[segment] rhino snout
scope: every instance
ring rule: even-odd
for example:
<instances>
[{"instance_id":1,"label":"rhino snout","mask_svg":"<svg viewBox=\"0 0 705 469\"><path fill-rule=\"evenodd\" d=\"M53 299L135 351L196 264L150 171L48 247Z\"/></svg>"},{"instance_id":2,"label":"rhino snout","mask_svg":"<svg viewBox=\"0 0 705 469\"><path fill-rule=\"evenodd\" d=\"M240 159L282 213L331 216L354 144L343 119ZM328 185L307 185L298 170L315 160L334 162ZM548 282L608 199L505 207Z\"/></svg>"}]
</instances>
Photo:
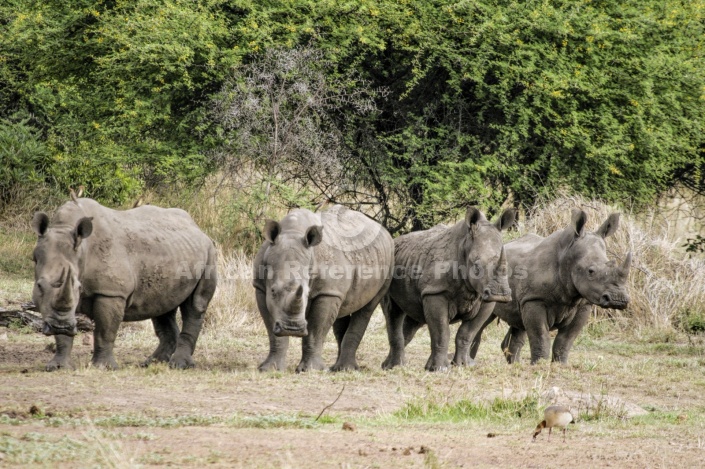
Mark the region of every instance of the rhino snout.
<instances>
[{"instance_id":1,"label":"rhino snout","mask_svg":"<svg viewBox=\"0 0 705 469\"><path fill-rule=\"evenodd\" d=\"M306 321L276 321L273 328L273 333L277 336L287 336L304 337L308 335L307 326Z\"/></svg>"},{"instance_id":2,"label":"rhino snout","mask_svg":"<svg viewBox=\"0 0 705 469\"><path fill-rule=\"evenodd\" d=\"M600 306L604 308L621 309L625 309L629 302L629 296L625 294L623 295L617 295L606 293L601 296L600 302Z\"/></svg>"},{"instance_id":3,"label":"rhino snout","mask_svg":"<svg viewBox=\"0 0 705 469\"><path fill-rule=\"evenodd\" d=\"M74 336L78 333L77 326L76 322L72 322L57 324L52 324L46 320L43 325L42 332L43 334L48 336L55 335L61 335Z\"/></svg>"}]
</instances>

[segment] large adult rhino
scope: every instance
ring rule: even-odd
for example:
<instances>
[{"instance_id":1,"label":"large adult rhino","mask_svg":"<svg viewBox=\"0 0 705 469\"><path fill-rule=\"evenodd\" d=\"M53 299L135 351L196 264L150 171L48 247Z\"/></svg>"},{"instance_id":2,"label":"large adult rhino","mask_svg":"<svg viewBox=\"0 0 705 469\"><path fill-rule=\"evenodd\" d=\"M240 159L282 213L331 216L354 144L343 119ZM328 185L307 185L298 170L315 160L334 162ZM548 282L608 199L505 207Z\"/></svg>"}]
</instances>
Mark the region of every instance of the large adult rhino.
<instances>
[{"instance_id":1,"label":"large adult rhino","mask_svg":"<svg viewBox=\"0 0 705 469\"><path fill-rule=\"evenodd\" d=\"M316 213L303 209L293 210L279 222L268 220L264 230L265 239L254 261L254 285L259 310L269 335L270 351L264 362L258 366L261 371L276 369L283 370L290 336L302 337L302 358L295 371L320 370L325 368L321 354L325 338L332 325L338 345L338 358L331 371L357 369L356 352L372 313L389 288L393 266L393 240L387 231L379 224L358 212L337 205L324 212Z\"/></svg>"},{"instance_id":2,"label":"large adult rhino","mask_svg":"<svg viewBox=\"0 0 705 469\"><path fill-rule=\"evenodd\" d=\"M44 320L44 334L56 336L56 354L46 366L47 371L70 367L70 355L76 330L76 310L95 320L93 366L117 369L113 348L120 324L124 321L152 320L160 344L146 362L163 361L178 369L194 366L192 356L207 307L216 289L216 251L212 241L202 232L185 211L178 209L165 209L149 205L125 211L111 210L88 198L77 198L72 195L72 200L58 208L51 219L45 212L36 213L31 224L39 237L33 254L35 265L34 301L38 306ZM183 326L180 333L175 317L177 308L181 311Z\"/></svg>"},{"instance_id":3,"label":"large adult rhino","mask_svg":"<svg viewBox=\"0 0 705 469\"><path fill-rule=\"evenodd\" d=\"M549 331L558 330L553 345L552 361L567 363L569 352L574 340L587 322L593 304L606 308L625 309L628 303L627 279L631 261L631 252L620 266L607 258L605 239L617 230L619 222L619 214L611 214L596 232L585 232L586 214L583 210L573 209L571 221L567 227L545 238L533 234L524 236L505 245L511 273L509 282L512 290L512 301L504 304L497 304L482 329L497 316L508 323L510 328L501 346L509 363L517 361L528 334L531 353L531 363L535 363L540 359L548 359L551 353ZM481 331L471 349L471 358L476 357Z\"/></svg>"},{"instance_id":4,"label":"large adult rhino","mask_svg":"<svg viewBox=\"0 0 705 469\"><path fill-rule=\"evenodd\" d=\"M440 225L428 230L409 233L395 239L395 272L388 296L383 303L391 352L381 366L387 370L404 363L404 349L422 325L428 324L432 351L425 367L428 371L446 370L450 364L447 356L450 331L449 324L462 321L456 341L456 356L452 362L459 365L469 364L466 358L469 343L491 312L491 308L482 307L482 302L498 302L511 300L501 233L515 222L516 212L512 209L506 210L495 224L490 223L476 207L469 207L465 219L451 227Z\"/></svg>"}]
</instances>

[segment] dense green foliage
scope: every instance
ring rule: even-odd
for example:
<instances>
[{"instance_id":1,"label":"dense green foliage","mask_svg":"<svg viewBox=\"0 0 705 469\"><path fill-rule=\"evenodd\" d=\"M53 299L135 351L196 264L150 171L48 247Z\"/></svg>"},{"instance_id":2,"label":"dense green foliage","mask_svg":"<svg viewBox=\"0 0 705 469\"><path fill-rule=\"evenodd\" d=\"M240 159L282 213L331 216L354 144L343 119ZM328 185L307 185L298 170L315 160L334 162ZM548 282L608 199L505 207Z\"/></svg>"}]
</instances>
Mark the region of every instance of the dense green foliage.
<instances>
[{"instance_id":1,"label":"dense green foliage","mask_svg":"<svg viewBox=\"0 0 705 469\"><path fill-rule=\"evenodd\" d=\"M322 109L309 121L337 125L335 145L344 144L341 181L316 195L316 173L296 183L313 189L301 203L316 203L324 198L353 205L374 204L378 218L394 231L425 227L453 215L467 203L477 203L494 212L502 203L529 204L543 194L565 189L614 201L645 204L677 182L703 191L702 159L705 146L705 0L461 1L378 0L324 1L172 0L97 1L93 0L9 0L0 8L0 118L6 119L0 132L38 135L50 158L41 157L28 171L62 187L84 183L90 195L118 202L143 188L181 181L192 184L220 167L224 141L231 144L237 133L212 111L220 91L231 92L243 84L233 81L233 67L260 62L268 51L310 47L326 58L319 66L331 89L365 87L376 93L374 113L360 113L348 103ZM261 156L261 174L284 175L279 158L273 172L270 154Z\"/></svg>"}]
</instances>

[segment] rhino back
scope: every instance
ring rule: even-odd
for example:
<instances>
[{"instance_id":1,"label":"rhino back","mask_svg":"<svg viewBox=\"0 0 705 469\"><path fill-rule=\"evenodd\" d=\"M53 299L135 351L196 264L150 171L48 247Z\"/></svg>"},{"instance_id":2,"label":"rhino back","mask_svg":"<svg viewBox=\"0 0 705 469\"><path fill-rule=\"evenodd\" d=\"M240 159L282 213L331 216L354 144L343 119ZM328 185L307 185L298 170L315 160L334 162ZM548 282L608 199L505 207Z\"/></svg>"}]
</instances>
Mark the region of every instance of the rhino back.
<instances>
[{"instance_id":1,"label":"rhino back","mask_svg":"<svg viewBox=\"0 0 705 469\"><path fill-rule=\"evenodd\" d=\"M125 211L118 211L107 208L90 199L80 199L79 203L85 215L93 217L93 232L85 243L88 250L84 263L82 280L85 296L98 295L123 297L129 300L125 320L139 320L174 309L190 295L198 282L198 270L215 261L215 248L211 240L199 228L185 211L178 209L166 209L148 205Z\"/></svg>"},{"instance_id":2,"label":"rhino back","mask_svg":"<svg viewBox=\"0 0 705 469\"><path fill-rule=\"evenodd\" d=\"M327 275L314 279L312 287L312 296L325 295L332 295L344 298L340 311L342 315L354 312L371 301L390 280L392 276L394 252L394 243L390 235L382 225L360 213L341 206L335 206L321 214L321 220L324 227L323 242L314 248L316 261L319 271L326 270ZM338 279L332 278L330 269L335 269L343 277Z\"/></svg>"}]
</instances>

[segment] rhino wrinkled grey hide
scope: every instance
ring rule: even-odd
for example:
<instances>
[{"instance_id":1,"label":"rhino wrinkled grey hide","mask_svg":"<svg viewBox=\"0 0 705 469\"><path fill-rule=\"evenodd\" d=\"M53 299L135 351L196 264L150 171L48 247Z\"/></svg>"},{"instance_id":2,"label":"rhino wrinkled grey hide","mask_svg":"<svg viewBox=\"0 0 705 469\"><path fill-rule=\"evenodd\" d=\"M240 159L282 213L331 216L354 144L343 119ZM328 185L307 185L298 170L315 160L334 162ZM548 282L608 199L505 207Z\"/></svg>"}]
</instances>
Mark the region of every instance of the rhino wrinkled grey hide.
<instances>
[{"instance_id":1,"label":"rhino wrinkled grey hide","mask_svg":"<svg viewBox=\"0 0 705 469\"><path fill-rule=\"evenodd\" d=\"M372 313L389 288L393 266L393 241L386 229L361 213L337 205L324 212L316 213L303 209L293 210L279 222L268 220L264 232L265 239L254 261L254 286L259 310L268 333L270 346L269 356L258 366L261 371L285 369L285 360L290 336L302 337L302 358L295 371L320 370L325 368L321 354L325 338L332 325L338 345L338 358L331 371L358 369L355 355Z\"/></svg>"},{"instance_id":2,"label":"rhino wrinkled grey hide","mask_svg":"<svg viewBox=\"0 0 705 469\"><path fill-rule=\"evenodd\" d=\"M390 347L389 355L381 366L386 370L404 363L404 349L422 325L428 324L432 351L425 368L430 371L447 370L449 366L447 354L451 323L462 321L456 340L456 351L453 363L457 365L470 365L469 349L475 334L492 311L485 304L493 305L496 301L509 301L511 294L507 278L506 260L502 246L501 231L507 229L515 222L516 212L512 209L506 210L495 224L489 223L478 209L469 207L465 219L450 227L440 225L428 230L409 233L395 239L395 272L388 296L383 302Z\"/></svg>"},{"instance_id":3,"label":"rhino wrinkled grey hide","mask_svg":"<svg viewBox=\"0 0 705 469\"><path fill-rule=\"evenodd\" d=\"M70 367L70 355L76 330L76 310L95 320L93 366L117 369L113 351L114 343L120 324L124 321L152 320L160 344L146 362L163 361L178 369L194 366L192 356L207 307L216 289L216 250L211 239L202 232L185 211L178 209L165 209L149 205L125 211L111 210L88 198L76 198L58 208L52 218L40 211L35 214L32 224L38 238L34 251L35 277L33 296L45 322L43 333L56 336L56 354L46 366L47 371ZM183 321L182 331L178 329L175 314L179 307Z\"/></svg>"},{"instance_id":4,"label":"rhino wrinkled grey hide","mask_svg":"<svg viewBox=\"0 0 705 469\"><path fill-rule=\"evenodd\" d=\"M548 359L551 353L549 331L558 330L553 345L552 360L567 364L569 352L574 340L587 322L593 304L606 308L625 309L629 301L627 282L631 261L631 253L627 254L623 264L619 265L607 259L605 239L618 229L619 215L612 213L595 233L586 233L584 229L587 218L585 211L573 209L571 222L567 227L545 238L535 235L527 235L505 245L510 269L514 273L509 277L514 299L509 303L497 304L482 329L497 316L507 322L510 328L501 345L503 351L509 363L517 361L528 334L531 353L531 364L541 359ZM471 351L471 358L475 357L479 343L478 339Z\"/></svg>"}]
</instances>

